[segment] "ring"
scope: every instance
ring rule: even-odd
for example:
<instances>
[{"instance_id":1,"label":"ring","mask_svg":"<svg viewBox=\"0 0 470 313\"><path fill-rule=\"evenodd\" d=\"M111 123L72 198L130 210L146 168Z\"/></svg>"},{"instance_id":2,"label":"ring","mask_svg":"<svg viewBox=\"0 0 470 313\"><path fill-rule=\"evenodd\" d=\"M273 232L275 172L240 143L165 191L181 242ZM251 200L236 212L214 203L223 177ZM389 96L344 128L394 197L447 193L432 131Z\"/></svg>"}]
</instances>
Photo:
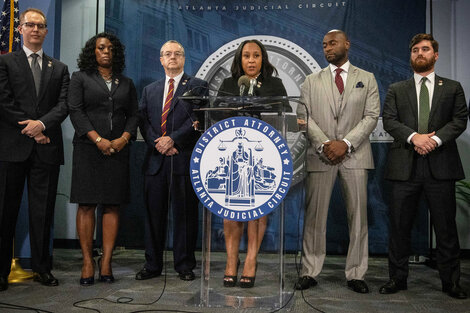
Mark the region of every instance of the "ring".
<instances>
[{"instance_id":1,"label":"ring","mask_svg":"<svg viewBox=\"0 0 470 313\"><path fill-rule=\"evenodd\" d=\"M110 151L111 153L115 153L115 149L114 148L110 148Z\"/></svg>"}]
</instances>

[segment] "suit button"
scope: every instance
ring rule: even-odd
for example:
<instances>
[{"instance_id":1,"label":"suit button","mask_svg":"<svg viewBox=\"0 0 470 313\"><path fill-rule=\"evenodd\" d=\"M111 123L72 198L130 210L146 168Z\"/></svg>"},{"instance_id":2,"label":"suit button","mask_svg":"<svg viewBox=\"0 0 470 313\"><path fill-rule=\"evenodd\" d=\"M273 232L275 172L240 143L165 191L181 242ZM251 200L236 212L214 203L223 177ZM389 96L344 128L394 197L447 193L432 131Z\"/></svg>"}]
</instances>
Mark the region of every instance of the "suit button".
<instances>
[{"instance_id":1,"label":"suit button","mask_svg":"<svg viewBox=\"0 0 470 313\"><path fill-rule=\"evenodd\" d=\"M112 97L108 97L108 100L112 101Z\"/></svg>"}]
</instances>

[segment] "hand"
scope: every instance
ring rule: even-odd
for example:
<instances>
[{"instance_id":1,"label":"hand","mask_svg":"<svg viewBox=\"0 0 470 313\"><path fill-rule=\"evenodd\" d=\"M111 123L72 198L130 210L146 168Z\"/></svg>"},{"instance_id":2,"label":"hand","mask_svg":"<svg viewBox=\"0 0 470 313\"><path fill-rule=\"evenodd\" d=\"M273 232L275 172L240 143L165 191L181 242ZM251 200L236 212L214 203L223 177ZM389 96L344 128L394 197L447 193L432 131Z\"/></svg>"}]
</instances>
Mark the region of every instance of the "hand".
<instances>
[{"instance_id":1,"label":"hand","mask_svg":"<svg viewBox=\"0 0 470 313\"><path fill-rule=\"evenodd\" d=\"M22 129L21 133L30 137L35 137L40 134L44 130L44 126L43 125L39 120L24 120L17 123L21 125L27 125Z\"/></svg>"},{"instance_id":2,"label":"hand","mask_svg":"<svg viewBox=\"0 0 470 313\"><path fill-rule=\"evenodd\" d=\"M192 128L193 126L194 130L198 130L199 128L200 122L199 121L194 121L192 124Z\"/></svg>"},{"instance_id":3,"label":"hand","mask_svg":"<svg viewBox=\"0 0 470 313\"><path fill-rule=\"evenodd\" d=\"M34 137L35 141L39 144L46 144L50 143L50 138L46 136L41 132L42 133L40 133Z\"/></svg>"},{"instance_id":4,"label":"hand","mask_svg":"<svg viewBox=\"0 0 470 313\"><path fill-rule=\"evenodd\" d=\"M163 136L158 138L154 141L155 143L155 147L159 153L164 154L174 146L174 142L171 137L167 136Z\"/></svg>"},{"instance_id":5,"label":"hand","mask_svg":"<svg viewBox=\"0 0 470 313\"><path fill-rule=\"evenodd\" d=\"M300 130L305 130L306 128L307 123L306 122L304 119L297 119L297 122Z\"/></svg>"},{"instance_id":6,"label":"hand","mask_svg":"<svg viewBox=\"0 0 470 313\"><path fill-rule=\"evenodd\" d=\"M327 157L333 164L337 164L341 162L344 158L348 150L348 146L345 141L340 140L336 140L334 141L329 141L324 143L323 152Z\"/></svg>"},{"instance_id":7,"label":"hand","mask_svg":"<svg viewBox=\"0 0 470 313\"><path fill-rule=\"evenodd\" d=\"M120 137L120 138L115 139L111 141L111 146L115 151L115 153L119 152L126 146L127 142L124 138Z\"/></svg>"},{"instance_id":8,"label":"hand","mask_svg":"<svg viewBox=\"0 0 470 313\"><path fill-rule=\"evenodd\" d=\"M422 155L429 153L434 150L437 146L437 142L433 139L431 137L435 135L435 131L431 133L425 134L415 134L411 139L411 141L415 147L415 151Z\"/></svg>"},{"instance_id":9,"label":"hand","mask_svg":"<svg viewBox=\"0 0 470 313\"><path fill-rule=\"evenodd\" d=\"M179 153L177 149L174 147L170 148L165 154L167 156L171 156L175 155Z\"/></svg>"},{"instance_id":10,"label":"hand","mask_svg":"<svg viewBox=\"0 0 470 313\"><path fill-rule=\"evenodd\" d=\"M110 156L115 150L112 146L111 142L108 140L104 138L102 138L100 142L96 143L96 145L101 152L105 155Z\"/></svg>"}]
</instances>

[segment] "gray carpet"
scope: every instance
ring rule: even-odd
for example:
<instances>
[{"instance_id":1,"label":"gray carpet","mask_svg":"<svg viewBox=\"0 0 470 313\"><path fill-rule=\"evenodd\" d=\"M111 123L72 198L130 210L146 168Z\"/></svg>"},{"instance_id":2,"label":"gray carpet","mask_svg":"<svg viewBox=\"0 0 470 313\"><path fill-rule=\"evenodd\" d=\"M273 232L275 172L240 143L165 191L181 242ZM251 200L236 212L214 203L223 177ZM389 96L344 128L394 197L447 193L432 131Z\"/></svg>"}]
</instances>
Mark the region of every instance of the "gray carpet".
<instances>
[{"instance_id":1,"label":"gray carpet","mask_svg":"<svg viewBox=\"0 0 470 313\"><path fill-rule=\"evenodd\" d=\"M286 275L284 293L280 290L278 258L274 254L260 254L255 287L251 289L231 288L223 288L222 283L225 253L212 253L210 291L204 299L208 300L208 305L201 306L200 294L201 286L199 263L196 272L196 280L191 282L180 281L173 269L171 252L167 252L167 272L165 285L165 275L145 281L136 281L133 276L143 266L144 254L142 250L115 250L113 268L116 281L113 285L96 282L92 287L81 287L78 283L81 265L81 255L79 250L55 249L54 254L54 275L60 280L60 287L46 287L32 281L10 284L8 290L0 293L0 302L54 312L181 312L271 312L279 308L281 301L284 306L279 312L433 312L470 312L470 300L457 300L449 297L440 291L440 281L436 271L423 265L412 265L407 291L402 291L393 295L380 295L377 290L387 279L387 260L383 258L369 258L369 272L366 277L371 293L363 295L355 293L347 288L344 276L344 266L345 258L340 256L328 256L322 273L318 278L319 285L303 292L293 292L293 286L297 278L294 255L287 255L285 266ZM470 288L470 260L463 260L461 284L464 288ZM29 312L12 308L1 304L0 312ZM73 307L74 302L84 300L79 305L90 309ZM131 302L116 304L118 300L122 302Z\"/></svg>"}]
</instances>

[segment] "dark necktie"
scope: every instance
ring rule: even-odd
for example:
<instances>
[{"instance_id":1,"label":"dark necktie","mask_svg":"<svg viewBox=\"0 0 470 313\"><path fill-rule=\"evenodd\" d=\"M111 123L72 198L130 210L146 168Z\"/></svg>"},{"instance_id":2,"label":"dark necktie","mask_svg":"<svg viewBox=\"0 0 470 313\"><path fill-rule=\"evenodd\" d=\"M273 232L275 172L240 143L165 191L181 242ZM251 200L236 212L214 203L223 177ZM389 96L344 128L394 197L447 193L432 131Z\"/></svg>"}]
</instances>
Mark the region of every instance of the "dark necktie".
<instances>
[{"instance_id":1,"label":"dark necktie","mask_svg":"<svg viewBox=\"0 0 470 313\"><path fill-rule=\"evenodd\" d=\"M419 114L418 129L418 133L423 134L429 133L428 132L428 123L430 110L429 99L429 92L427 87L425 83L426 83L427 78L423 77L421 81L421 87L419 97Z\"/></svg>"},{"instance_id":2,"label":"dark necktie","mask_svg":"<svg viewBox=\"0 0 470 313\"><path fill-rule=\"evenodd\" d=\"M342 94L344 90L344 83L340 74L343 70L344 69L338 68L334 70L336 71L335 79L335 82L340 94Z\"/></svg>"},{"instance_id":3,"label":"dark necktie","mask_svg":"<svg viewBox=\"0 0 470 313\"><path fill-rule=\"evenodd\" d=\"M172 79L169 79L169 86L167 96L165 100L165 103L163 108L161 122L162 136L166 136L166 129L167 123L166 125L168 115L173 97L174 91L174 79L170 78Z\"/></svg>"},{"instance_id":4,"label":"dark necktie","mask_svg":"<svg viewBox=\"0 0 470 313\"><path fill-rule=\"evenodd\" d=\"M38 95L40 90L41 78L41 69L39 65L38 59L39 55L35 53L33 53L32 55L31 53L32 60L31 64L31 68L35 85L36 89L36 94Z\"/></svg>"}]
</instances>

